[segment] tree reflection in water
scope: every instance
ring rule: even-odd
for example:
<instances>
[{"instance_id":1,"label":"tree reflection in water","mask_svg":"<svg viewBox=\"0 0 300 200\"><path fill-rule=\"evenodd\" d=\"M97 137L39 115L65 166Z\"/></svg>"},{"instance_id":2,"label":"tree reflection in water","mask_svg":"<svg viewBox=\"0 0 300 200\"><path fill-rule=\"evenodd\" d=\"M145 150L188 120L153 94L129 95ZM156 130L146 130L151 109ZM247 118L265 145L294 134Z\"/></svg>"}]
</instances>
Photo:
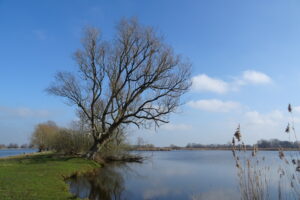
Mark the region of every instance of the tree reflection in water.
<instances>
[{"instance_id":1,"label":"tree reflection in water","mask_svg":"<svg viewBox=\"0 0 300 200\"><path fill-rule=\"evenodd\" d=\"M126 165L119 165L113 164L115 165L110 165L106 167L100 168L84 174L73 177L66 182L70 184L70 190L72 194L79 198L87 198L91 200L109 200L114 199L116 200L121 199L123 193L125 189L124 184L124 178L119 170L121 168L123 173L130 170Z\"/></svg>"}]
</instances>

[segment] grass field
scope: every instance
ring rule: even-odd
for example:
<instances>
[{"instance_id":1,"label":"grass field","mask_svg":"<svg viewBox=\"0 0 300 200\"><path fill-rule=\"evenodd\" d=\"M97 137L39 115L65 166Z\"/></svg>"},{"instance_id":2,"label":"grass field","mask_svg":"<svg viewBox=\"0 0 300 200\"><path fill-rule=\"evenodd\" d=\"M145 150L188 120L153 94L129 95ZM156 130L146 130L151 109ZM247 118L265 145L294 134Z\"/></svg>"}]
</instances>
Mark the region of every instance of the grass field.
<instances>
[{"instance_id":1,"label":"grass field","mask_svg":"<svg viewBox=\"0 0 300 200\"><path fill-rule=\"evenodd\" d=\"M92 161L81 158L60 156L52 153L45 153L41 154L25 155L0 159L0 200L44 200L77 199L68 192L68 186L64 181L64 177L67 177L76 172L83 172L100 166L98 164Z\"/></svg>"}]
</instances>

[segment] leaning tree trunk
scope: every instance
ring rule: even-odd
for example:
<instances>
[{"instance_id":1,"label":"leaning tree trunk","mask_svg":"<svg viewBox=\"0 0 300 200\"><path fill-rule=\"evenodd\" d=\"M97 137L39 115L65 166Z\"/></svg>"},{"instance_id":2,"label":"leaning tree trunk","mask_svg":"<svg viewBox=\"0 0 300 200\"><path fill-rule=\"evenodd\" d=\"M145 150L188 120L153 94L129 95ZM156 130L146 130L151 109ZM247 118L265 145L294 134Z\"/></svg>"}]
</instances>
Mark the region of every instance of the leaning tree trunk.
<instances>
[{"instance_id":1,"label":"leaning tree trunk","mask_svg":"<svg viewBox=\"0 0 300 200\"><path fill-rule=\"evenodd\" d=\"M107 133L103 135L102 136L99 140L98 138L98 140L94 138L94 142L90 149L89 150L86 154L86 157L89 159L95 160L95 157L98 151L99 151L99 146L101 149L101 147L106 141L109 137L110 135L111 134Z\"/></svg>"},{"instance_id":2,"label":"leaning tree trunk","mask_svg":"<svg viewBox=\"0 0 300 200\"><path fill-rule=\"evenodd\" d=\"M90 159L94 159L96 152L97 154L98 148L98 142L95 140L93 144L86 154L86 157Z\"/></svg>"}]
</instances>

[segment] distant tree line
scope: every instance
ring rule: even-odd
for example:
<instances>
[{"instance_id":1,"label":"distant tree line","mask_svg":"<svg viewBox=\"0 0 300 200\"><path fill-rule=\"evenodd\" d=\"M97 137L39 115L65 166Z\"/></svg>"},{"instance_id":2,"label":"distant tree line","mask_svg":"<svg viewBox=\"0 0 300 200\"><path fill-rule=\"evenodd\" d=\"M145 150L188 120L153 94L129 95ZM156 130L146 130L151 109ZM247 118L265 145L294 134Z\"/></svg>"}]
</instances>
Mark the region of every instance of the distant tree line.
<instances>
[{"instance_id":1,"label":"distant tree line","mask_svg":"<svg viewBox=\"0 0 300 200\"><path fill-rule=\"evenodd\" d=\"M285 141L281 141L277 139L272 139L268 140L262 139L258 141L257 142L256 144L258 148L299 148L299 142ZM186 148L231 148L231 143L225 144L206 144L192 143L188 143L186 146ZM253 148L253 145L246 144L246 148Z\"/></svg>"},{"instance_id":2,"label":"distant tree line","mask_svg":"<svg viewBox=\"0 0 300 200\"><path fill-rule=\"evenodd\" d=\"M11 143L7 145L3 144L0 144L0 149L3 149L12 148L10 149L15 148L23 148L24 149L29 148L33 148L33 145L25 144L19 145L15 143Z\"/></svg>"},{"instance_id":3,"label":"distant tree line","mask_svg":"<svg viewBox=\"0 0 300 200\"><path fill-rule=\"evenodd\" d=\"M133 148L153 148L156 147L152 144L147 143L142 137L138 137L136 142L137 143L130 146Z\"/></svg>"},{"instance_id":4,"label":"distant tree line","mask_svg":"<svg viewBox=\"0 0 300 200\"><path fill-rule=\"evenodd\" d=\"M188 143L186 146L186 148L231 148L231 144L206 144L192 143ZM252 146L250 145L246 145L247 148Z\"/></svg>"},{"instance_id":5,"label":"distant tree line","mask_svg":"<svg viewBox=\"0 0 300 200\"><path fill-rule=\"evenodd\" d=\"M281 141L277 139L265 140L262 139L257 142L257 146L260 148L299 148L299 144L300 144L299 142L283 141Z\"/></svg>"}]
</instances>

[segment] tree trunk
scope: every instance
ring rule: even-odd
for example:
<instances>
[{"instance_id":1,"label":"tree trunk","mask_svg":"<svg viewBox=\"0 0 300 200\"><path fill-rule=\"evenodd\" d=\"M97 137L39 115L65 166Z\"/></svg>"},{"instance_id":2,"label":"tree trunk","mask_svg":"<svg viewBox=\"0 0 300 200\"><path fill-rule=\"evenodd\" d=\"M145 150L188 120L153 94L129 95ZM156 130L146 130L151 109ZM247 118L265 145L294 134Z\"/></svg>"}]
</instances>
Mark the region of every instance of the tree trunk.
<instances>
[{"instance_id":1,"label":"tree trunk","mask_svg":"<svg viewBox=\"0 0 300 200\"><path fill-rule=\"evenodd\" d=\"M95 156L99 149L98 148L98 144L101 148L101 144L102 146L107 139L108 139L111 134L109 133L107 133L103 135L102 136L99 140L95 139L94 138L94 143L87 153L86 156L88 158L94 160Z\"/></svg>"},{"instance_id":2,"label":"tree trunk","mask_svg":"<svg viewBox=\"0 0 300 200\"><path fill-rule=\"evenodd\" d=\"M94 159L94 157L98 150L98 143L95 139L94 143L89 150L86 155L86 157L90 159Z\"/></svg>"}]
</instances>

